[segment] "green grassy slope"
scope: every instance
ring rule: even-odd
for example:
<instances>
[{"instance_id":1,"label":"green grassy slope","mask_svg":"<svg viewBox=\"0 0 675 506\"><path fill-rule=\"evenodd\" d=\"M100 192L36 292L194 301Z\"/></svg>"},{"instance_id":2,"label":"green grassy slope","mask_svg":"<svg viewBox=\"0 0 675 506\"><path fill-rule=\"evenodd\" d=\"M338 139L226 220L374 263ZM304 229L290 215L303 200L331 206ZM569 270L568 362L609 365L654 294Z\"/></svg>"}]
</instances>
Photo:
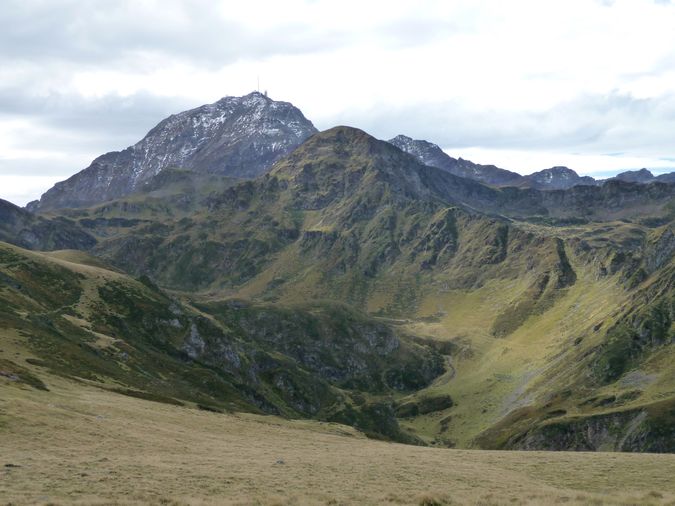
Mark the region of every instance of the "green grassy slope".
<instances>
[{"instance_id":1,"label":"green grassy slope","mask_svg":"<svg viewBox=\"0 0 675 506\"><path fill-rule=\"evenodd\" d=\"M228 180L189 185L189 206L176 206L186 184L179 170L167 187L158 184L154 199L139 196L70 215L99 238L94 252L125 272L148 278L191 299L190 310L210 315L205 319L266 354L280 353L303 368L292 389L302 393L303 402L291 397L274 401L306 415L307 400L323 396L307 386L336 374L330 387L369 392L362 398L397 414L400 425L428 443L460 446L646 450L665 451L674 419L669 407L675 381L667 365L673 351L673 203L672 186L617 184L559 192L491 188L423 166L395 148L354 129L340 127L313 137L260 179L234 185ZM319 300L338 301L385 320L410 347L401 350L431 349L444 360L446 373L423 389L404 364L392 374L388 360L398 364L407 353L362 357L353 343L339 353L314 344L323 335L326 343L350 342L349 333L333 334L343 321L358 327L363 316L334 302L316 305ZM370 373L345 379L338 365L353 357L373 364ZM342 405L350 412L361 402L363 392ZM235 299L254 300L253 309L236 308ZM397 376L411 382L401 389L386 380ZM211 366L218 340L206 341ZM584 438L590 422L600 436ZM432 376L413 363L426 383ZM321 356L321 368L312 363Z\"/></svg>"},{"instance_id":2,"label":"green grassy slope","mask_svg":"<svg viewBox=\"0 0 675 506\"><path fill-rule=\"evenodd\" d=\"M0 494L4 503L17 504L229 505L292 506L326 504L365 505L468 505L503 506L508 504L547 505L671 505L675 499L674 455L555 452L468 451L429 448L370 440L345 425L250 414L222 414L142 400L41 373L50 390L46 392L0 378L0 438L2 474Z\"/></svg>"},{"instance_id":3,"label":"green grassy slope","mask_svg":"<svg viewBox=\"0 0 675 506\"><path fill-rule=\"evenodd\" d=\"M414 442L415 438L400 431L395 416L391 395L423 388L444 370L440 355L427 345L417 343L386 325L347 307L328 303L314 303L309 307L281 308L237 302L196 302L164 293L145 277L137 280L101 266L101 261L78 252L35 253L0 242L0 357L3 374L15 376L16 381L44 388L37 379L42 370L128 394L170 403L196 405L215 410L243 410L342 421L356 426L375 436Z\"/></svg>"}]
</instances>

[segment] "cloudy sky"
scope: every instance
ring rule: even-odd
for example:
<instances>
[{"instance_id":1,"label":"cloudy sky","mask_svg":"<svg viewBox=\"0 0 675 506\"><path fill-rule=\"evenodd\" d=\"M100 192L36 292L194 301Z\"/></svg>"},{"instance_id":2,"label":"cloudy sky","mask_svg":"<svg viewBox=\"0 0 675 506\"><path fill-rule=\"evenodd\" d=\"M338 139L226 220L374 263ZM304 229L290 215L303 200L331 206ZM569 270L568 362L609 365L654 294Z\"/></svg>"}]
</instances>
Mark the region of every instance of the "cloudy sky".
<instances>
[{"instance_id":1,"label":"cloudy sky","mask_svg":"<svg viewBox=\"0 0 675 506\"><path fill-rule=\"evenodd\" d=\"M260 85L272 98L294 102L320 130L339 124L353 125L385 139L400 133L436 142L450 154L524 173L564 164L584 174L607 175L626 169L647 167L658 173L675 167L675 4L667 0L441 0L437 1L291 0L277 1L155 0L0 0L0 197L22 205L35 198L55 183L86 167L95 156L133 144L166 115L232 95L246 94Z\"/></svg>"}]
</instances>

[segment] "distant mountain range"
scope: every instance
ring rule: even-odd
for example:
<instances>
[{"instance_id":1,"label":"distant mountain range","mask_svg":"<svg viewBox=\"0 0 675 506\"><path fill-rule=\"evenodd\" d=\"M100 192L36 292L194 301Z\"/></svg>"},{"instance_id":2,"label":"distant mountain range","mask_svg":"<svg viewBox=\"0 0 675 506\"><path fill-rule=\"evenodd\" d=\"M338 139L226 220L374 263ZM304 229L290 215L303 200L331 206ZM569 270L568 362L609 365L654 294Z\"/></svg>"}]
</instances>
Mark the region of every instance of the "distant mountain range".
<instances>
[{"instance_id":1,"label":"distant mountain range","mask_svg":"<svg viewBox=\"0 0 675 506\"><path fill-rule=\"evenodd\" d=\"M211 174L247 179L254 178L268 171L276 161L293 150L317 130L301 111L289 103L276 101L257 91L242 97L226 97L216 102L170 116L158 124L138 143L122 151L107 153L95 159L90 166L66 180L57 184L43 195L39 201L32 202L26 207L31 211L43 211L66 208L86 207L131 194L139 189L143 184L167 169L177 168L198 173ZM494 186L511 186L544 190L566 189L579 185L599 185L607 181L579 175L567 167L553 167L526 176L491 165L480 165L467 160L451 158L437 145L425 140L416 140L399 134L388 142L415 157L424 164L444 170L454 175ZM675 181L675 172L654 177L646 168L639 171L624 172L611 179L642 183Z\"/></svg>"},{"instance_id":2,"label":"distant mountain range","mask_svg":"<svg viewBox=\"0 0 675 506\"><path fill-rule=\"evenodd\" d=\"M425 140L415 140L404 135L399 135L388 141L392 144L416 157L425 164L445 170L455 175L479 181L496 186L510 186L527 187L544 190L554 190L565 189L580 185L600 185L610 180L641 183L660 182L675 182L675 172L655 176L647 169L623 172L612 178L601 180L597 180L589 176L580 176L573 170L566 167L558 166L536 172L525 176L490 165L480 165L461 158L457 159L450 157L437 145Z\"/></svg>"}]
</instances>

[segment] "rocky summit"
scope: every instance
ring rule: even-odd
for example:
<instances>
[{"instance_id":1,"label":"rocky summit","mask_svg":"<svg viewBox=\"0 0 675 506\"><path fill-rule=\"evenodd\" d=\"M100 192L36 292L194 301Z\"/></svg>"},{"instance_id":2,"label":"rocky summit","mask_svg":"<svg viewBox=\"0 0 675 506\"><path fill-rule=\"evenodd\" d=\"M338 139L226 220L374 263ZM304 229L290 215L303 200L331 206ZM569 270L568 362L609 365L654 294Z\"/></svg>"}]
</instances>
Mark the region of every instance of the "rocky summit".
<instances>
[{"instance_id":1,"label":"rocky summit","mask_svg":"<svg viewBox=\"0 0 675 506\"><path fill-rule=\"evenodd\" d=\"M90 166L63 182L57 184L29 207L31 211L84 207L127 195L139 189L140 185L168 168L179 168L201 173L207 173L240 178L253 178L266 171L274 162L297 146L317 130L293 104L273 100L258 91L242 97L226 97L216 102L170 116L159 123L138 143L121 151L107 153L95 159Z\"/></svg>"},{"instance_id":2,"label":"rocky summit","mask_svg":"<svg viewBox=\"0 0 675 506\"><path fill-rule=\"evenodd\" d=\"M614 177L613 179L629 182L648 183L656 181L667 182L675 182L675 172L666 173L656 176L650 171L644 168L639 170L622 172Z\"/></svg>"},{"instance_id":3,"label":"rocky summit","mask_svg":"<svg viewBox=\"0 0 675 506\"><path fill-rule=\"evenodd\" d=\"M553 189L553 190L570 188L579 185L594 185L598 183L594 178L586 176L582 177L572 170L566 167L561 166L558 166L536 172L524 177L527 185L539 189Z\"/></svg>"}]
</instances>

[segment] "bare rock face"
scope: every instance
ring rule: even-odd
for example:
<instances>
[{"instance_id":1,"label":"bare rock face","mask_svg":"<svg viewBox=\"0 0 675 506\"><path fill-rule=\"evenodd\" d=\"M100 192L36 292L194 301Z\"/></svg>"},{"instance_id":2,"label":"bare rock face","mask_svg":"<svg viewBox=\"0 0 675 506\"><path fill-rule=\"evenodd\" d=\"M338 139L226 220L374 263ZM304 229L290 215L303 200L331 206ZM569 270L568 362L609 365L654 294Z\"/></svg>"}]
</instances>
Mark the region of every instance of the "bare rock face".
<instances>
[{"instance_id":1,"label":"bare rock face","mask_svg":"<svg viewBox=\"0 0 675 506\"><path fill-rule=\"evenodd\" d=\"M305 118L301 111L289 103L275 101L260 93L255 92L242 97L226 97L216 102L168 117L151 130L140 142L120 152L110 152L95 159L90 166L67 180L59 183L43 195L40 201L29 204L30 211L41 211L72 207L86 207L130 194L146 181L168 168L177 168L239 178L253 178L267 171L276 160L285 155L317 131L311 122Z\"/></svg>"}]
</instances>

